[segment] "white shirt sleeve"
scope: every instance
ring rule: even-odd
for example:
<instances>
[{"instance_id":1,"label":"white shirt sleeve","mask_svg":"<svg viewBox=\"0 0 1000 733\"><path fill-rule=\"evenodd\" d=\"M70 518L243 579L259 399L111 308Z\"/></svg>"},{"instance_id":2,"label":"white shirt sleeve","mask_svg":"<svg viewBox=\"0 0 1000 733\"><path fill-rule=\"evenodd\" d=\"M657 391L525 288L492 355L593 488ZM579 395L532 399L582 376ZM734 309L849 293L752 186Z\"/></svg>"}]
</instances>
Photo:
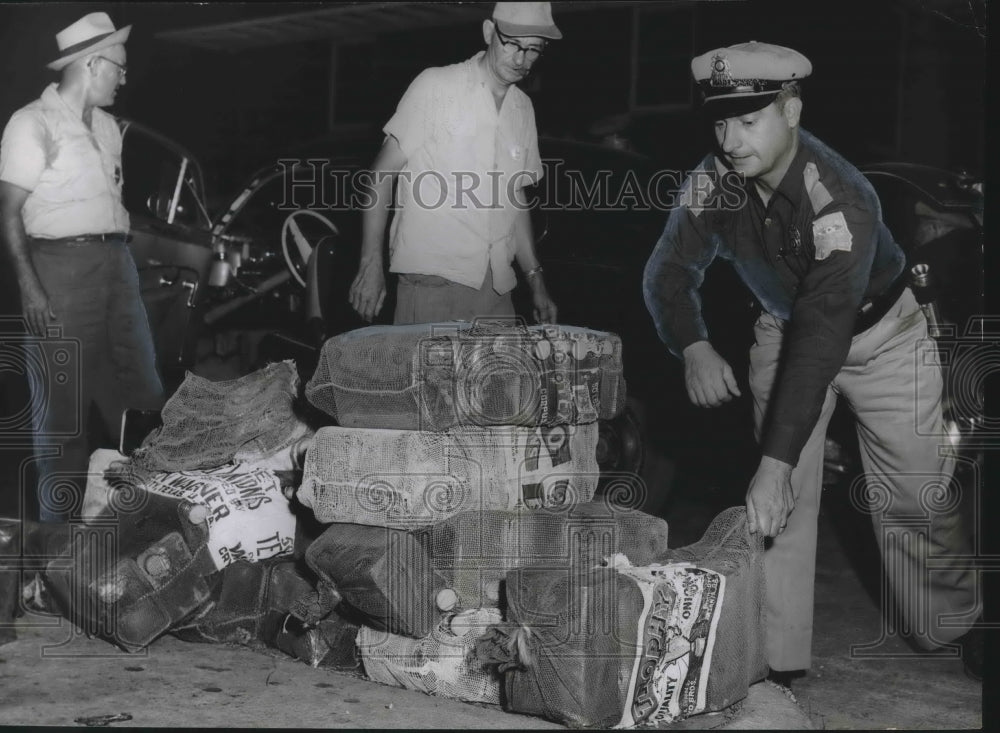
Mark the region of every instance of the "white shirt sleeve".
<instances>
[{"instance_id":1,"label":"white shirt sleeve","mask_svg":"<svg viewBox=\"0 0 1000 733\"><path fill-rule=\"evenodd\" d=\"M387 122L383 129L386 134L395 137L407 159L411 159L415 151L421 146L432 132L435 108L434 97L433 69L427 69L417 76L403 95L392 118Z\"/></svg>"},{"instance_id":2,"label":"white shirt sleeve","mask_svg":"<svg viewBox=\"0 0 1000 733\"><path fill-rule=\"evenodd\" d=\"M34 114L22 110L15 113L7 124L0 142L0 179L30 191L34 190L46 166L46 153L45 132L40 120Z\"/></svg>"}]
</instances>

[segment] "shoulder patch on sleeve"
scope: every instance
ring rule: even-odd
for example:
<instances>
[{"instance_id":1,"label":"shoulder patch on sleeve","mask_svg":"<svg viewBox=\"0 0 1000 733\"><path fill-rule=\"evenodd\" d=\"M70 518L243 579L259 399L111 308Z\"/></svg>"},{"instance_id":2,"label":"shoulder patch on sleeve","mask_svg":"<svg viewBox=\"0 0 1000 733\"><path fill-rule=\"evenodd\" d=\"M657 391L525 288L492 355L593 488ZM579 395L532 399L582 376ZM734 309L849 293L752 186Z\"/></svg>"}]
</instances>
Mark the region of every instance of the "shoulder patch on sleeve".
<instances>
[{"instance_id":1,"label":"shoulder patch on sleeve","mask_svg":"<svg viewBox=\"0 0 1000 733\"><path fill-rule=\"evenodd\" d=\"M845 218L843 212L837 211L816 219L812 225L813 237L815 248L815 256L817 260L823 260L830 256L834 250L851 251L853 238Z\"/></svg>"},{"instance_id":2,"label":"shoulder patch on sleeve","mask_svg":"<svg viewBox=\"0 0 1000 733\"><path fill-rule=\"evenodd\" d=\"M831 194L820 180L818 169L814 163L810 162L805 165L803 173L804 185L810 200L814 213L818 213L833 201Z\"/></svg>"}]
</instances>

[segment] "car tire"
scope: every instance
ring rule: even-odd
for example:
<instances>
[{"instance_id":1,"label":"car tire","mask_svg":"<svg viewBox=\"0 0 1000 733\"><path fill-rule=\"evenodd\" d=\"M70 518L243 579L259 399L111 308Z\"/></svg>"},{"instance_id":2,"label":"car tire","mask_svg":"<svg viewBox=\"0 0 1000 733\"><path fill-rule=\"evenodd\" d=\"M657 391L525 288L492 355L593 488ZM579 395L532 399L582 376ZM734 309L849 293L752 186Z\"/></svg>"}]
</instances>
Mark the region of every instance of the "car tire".
<instances>
[{"instance_id":1,"label":"car tire","mask_svg":"<svg viewBox=\"0 0 1000 733\"><path fill-rule=\"evenodd\" d=\"M599 433L597 449L597 462L602 474L616 472L640 474L645 460L646 446L645 423L643 406L630 397L622 414L614 418L599 421Z\"/></svg>"},{"instance_id":2,"label":"car tire","mask_svg":"<svg viewBox=\"0 0 1000 733\"><path fill-rule=\"evenodd\" d=\"M616 418L599 421L597 460L601 475L596 493L616 506L638 509L650 514L658 515L669 495L674 473L674 463L654 448L649 439L644 405L637 400L629 397L624 411Z\"/></svg>"}]
</instances>

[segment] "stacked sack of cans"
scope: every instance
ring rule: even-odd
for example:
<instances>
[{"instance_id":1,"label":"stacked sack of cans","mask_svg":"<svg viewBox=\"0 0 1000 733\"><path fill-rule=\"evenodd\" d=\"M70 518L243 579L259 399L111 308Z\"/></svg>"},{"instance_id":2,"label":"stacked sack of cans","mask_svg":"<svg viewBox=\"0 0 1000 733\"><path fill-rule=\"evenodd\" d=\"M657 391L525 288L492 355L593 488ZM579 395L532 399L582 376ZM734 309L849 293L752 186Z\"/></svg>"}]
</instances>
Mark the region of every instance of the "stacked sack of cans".
<instances>
[{"instance_id":1,"label":"stacked sack of cans","mask_svg":"<svg viewBox=\"0 0 1000 733\"><path fill-rule=\"evenodd\" d=\"M97 453L80 524L71 521L46 569L47 585L66 616L126 650L137 651L166 631L191 641L270 646L313 665L364 674L373 680L578 725L621 727L671 722L698 712L723 709L745 696L749 684L763 677L761 542L748 534L742 508L719 515L698 544L670 550L666 522L638 511L645 490L637 476L597 491L598 421L618 416L626 403L618 336L567 326L514 327L496 322L365 328L327 341L301 403L295 365L280 362L238 380L212 383L190 374L162 411L162 423L130 457ZM0 546L38 532L38 528L0 524Z\"/></svg>"},{"instance_id":2,"label":"stacked sack of cans","mask_svg":"<svg viewBox=\"0 0 1000 733\"><path fill-rule=\"evenodd\" d=\"M298 500L328 526L305 553L323 588L342 597L336 611L360 623L357 646L366 676L379 681L474 702L501 703L510 711L534 714L569 724L622 727L671 722L699 712L723 709L745 696L750 683L763 677L760 543L747 533L744 510L735 509L718 516L699 544L670 551L666 522L636 510L644 490L638 478L596 496L598 420L614 418L625 408L620 343L616 335L565 326L514 327L481 323L364 328L327 341L305 396L339 424L318 429L306 455Z\"/></svg>"},{"instance_id":3,"label":"stacked sack of cans","mask_svg":"<svg viewBox=\"0 0 1000 733\"><path fill-rule=\"evenodd\" d=\"M571 509L591 502L600 479L596 458L598 420L616 417L626 406L620 341L616 335L567 326L526 327L497 322L371 326L327 340L305 393L310 402L338 423L318 430L307 452L297 499L328 527L309 548L305 558L322 583L343 596L338 610L361 623L358 645L367 675L373 679L477 702L499 703L499 676L476 662L471 650L489 626L502 621L502 581L510 568L569 556L570 541L565 531Z\"/></svg>"}]
</instances>

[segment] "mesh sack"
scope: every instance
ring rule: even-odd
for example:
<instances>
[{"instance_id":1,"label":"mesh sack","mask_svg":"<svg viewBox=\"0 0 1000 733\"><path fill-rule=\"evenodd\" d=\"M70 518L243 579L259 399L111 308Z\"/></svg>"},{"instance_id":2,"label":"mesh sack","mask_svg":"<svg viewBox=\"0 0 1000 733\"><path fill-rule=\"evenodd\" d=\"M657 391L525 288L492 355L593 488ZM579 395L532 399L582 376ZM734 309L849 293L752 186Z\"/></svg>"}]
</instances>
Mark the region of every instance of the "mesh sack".
<instances>
[{"instance_id":1,"label":"mesh sack","mask_svg":"<svg viewBox=\"0 0 1000 733\"><path fill-rule=\"evenodd\" d=\"M622 367L620 338L615 334L568 326L513 326L492 322L458 323L367 327L334 337L324 344L317 368L304 390L309 401L347 427L438 431L458 426L581 424L614 417L624 409L626 396Z\"/></svg>"},{"instance_id":2,"label":"mesh sack","mask_svg":"<svg viewBox=\"0 0 1000 733\"><path fill-rule=\"evenodd\" d=\"M619 723L630 696L628 688L639 642L637 617L645 605L639 586L630 579L609 568L560 568L528 567L510 571L506 580L507 617L521 637L516 664L505 672L505 708L511 711L535 715L573 726L595 726L609 728ZM672 591L664 600L668 606L673 600Z\"/></svg>"},{"instance_id":3,"label":"mesh sack","mask_svg":"<svg viewBox=\"0 0 1000 733\"><path fill-rule=\"evenodd\" d=\"M331 524L321 536L311 544L306 553L306 563L319 576L320 582L334 587L343 600L341 604L356 612L365 624L375 629L419 638L427 635L438 621L439 612L436 606L436 594L447 586L446 581L434 571L424 549L410 534L398 530L351 524Z\"/></svg>"},{"instance_id":4,"label":"mesh sack","mask_svg":"<svg viewBox=\"0 0 1000 733\"><path fill-rule=\"evenodd\" d=\"M501 584L509 570L521 567L543 565L555 568L564 568L574 565L590 566L615 553L624 553L636 565L649 564L667 550L668 525L665 521L630 507L615 505L608 496L599 500L561 508L517 511L490 510L463 512L414 533L428 551L434 566L456 592L462 607L471 608L496 604L502 595Z\"/></svg>"},{"instance_id":5,"label":"mesh sack","mask_svg":"<svg viewBox=\"0 0 1000 733\"><path fill-rule=\"evenodd\" d=\"M419 639L411 639L362 627L356 638L366 676L374 681L465 701L496 704L500 704L500 678L497 673L483 664L476 655L476 642L487 631L488 627L501 621L500 611L492 608L469 609L443 618L427 637Z\"/></svg>"},{"instance_id":6,"label":"mesh sack","mask_svg":"<svg viewBox=\"0 0 1000 733\"><path fill-rule=\"evenodd\" d=\"M293 560L278 559L252 563L240 560L223 569L215 579L211 597L197 614L172 630L172 634L187 641L249 644L254 641L274 642L290 609L304 596L314 591L314 583L301 572Z\"/></svg>"},{"instance_id":7,"label":"mesh sack","mask_svg":"<svg viewBox=\"0 0 1000 733\"><path fill-rule=\"evenodd\" d=\"M190 470L216 467L233 461L251 463L262 460L290 446L310 433L310 429L293 411L293 402L297 394L299 380L294 361L269 364L263 369L235 380L212 382L190 372L162 409L163 425L148 435L131 457L134 470L141 472Z\"/></svg>"},{"instance_id":8,"label":"mesh sack","mask_svg":"<svg viewBox=\"0 0 1000 733\"><path fill-rule=\"evenodd\" d=\"M148 474L138 483L144 493L174 500L182 500L196 506L206 518L208 529L208 550L217 568L221 569L234 562L241 560L252 562L267 558L289 555L293 552L296 530L296 519L282 490L279 475L269 470L240 464L223 466L211 469Z\"/></svg>"},{"instance_id":9,"label":"mesh sack","mask_svg":"<svg viewBox=\"0 0 1000 733\"><path fill-rule=\"evenodd\" d=\"M569 725L627 728L642 724L670 723L704 709L707 680L711 670L720 605L724 596L725 579L715 572L682 564L632 567L623 556L616 556L614 566L564 569L524 568L510 572L507 578L508 619L516 625L512 636L520 637L513 665L506 665L505 686L509 710L540 715Z\"/></svg>"},{"instance_id":10,"label":"mesh sack","mask_svg":"<svg viewBox=\"0 0 1000 733\"><path fill-rule=\"evenodd\" d=\"M766 677L768 670L765 654L764 598L765 584L763 557L763 538L760 534L752 535L748 532L745 507L732 507L718 514L697 543L665 552L657 562L690 562L719 573L725 577L725 596L718 625L713 669L708 681L706 711L722 710L745 697L750 685Z\"/></svg>"},{"instance_id":11,"label":"mesh sack","mask_svg":"<svg viewBox=\"0 0 1000 733\"><path fill-rule=\"evenodd\" d=\"M46 578L53 597L64 615L90 634L104 638L131 652L137 651L200 608L210 597L209 578L217 571L208 549L209 526L205 511L187 500L157 495L132 485L116 485L101 522L88 525L70 524L67 544L59 555L50 559L46 567Z\"/></svg>"},{"instance_id":12,"label":"mesh sack","mask_svg":"<svg viewBox=\"0 0 1000 733\"><path fill-rule=\"evenodd\" d=\"M718 515L698 543L664 553L661 563L633 567L623 556L611 556L607 567L588 567L582 562L565 570L531 566L509 572L506 581L507 619L515 626L505 647L517 650L507 667L505 685L508 706L513 711L536 714L572 725L615 727L670 723L696 713L723 709L746 695L749 683L766 675L767 668L762 655L762 540L747 533L744 508L732 508Z\"/></svg>"},{"instance_id":13,"label":"mesh sack","mask_svg":"<svg viewBox=\"0 0 1000 733\"><path fill-rule=\"evenodd\" d=\"M311 509L319 522L343 522L403 528L427 525L463 510L502 509L567 505L592 499L600 475L596 460L597 424L535 428L502 427L457 429L442 433L328 427L319 429L306 455L302 483L296 494L300 502Z\"/></svg>"}]
</instances>

